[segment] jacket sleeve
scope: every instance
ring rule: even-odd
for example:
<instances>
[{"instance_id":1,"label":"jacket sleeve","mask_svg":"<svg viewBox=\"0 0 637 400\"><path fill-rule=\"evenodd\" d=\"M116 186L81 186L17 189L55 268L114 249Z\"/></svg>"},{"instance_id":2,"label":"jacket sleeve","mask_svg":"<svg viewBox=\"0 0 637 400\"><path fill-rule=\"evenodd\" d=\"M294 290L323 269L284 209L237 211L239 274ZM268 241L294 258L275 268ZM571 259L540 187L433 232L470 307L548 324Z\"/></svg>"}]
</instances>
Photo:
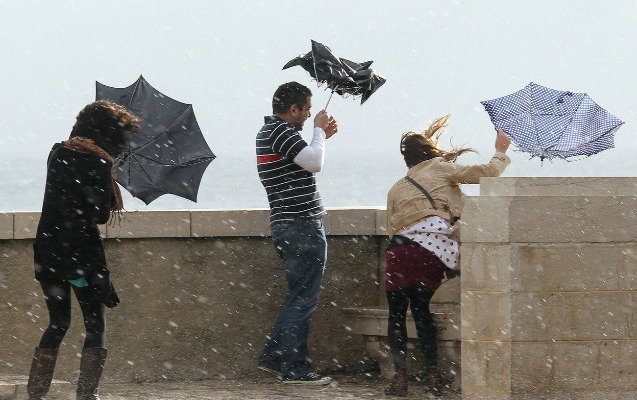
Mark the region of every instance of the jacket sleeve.
<instances>
[{"instance_id":1,"label":"jacket sleeve","mask_svg":"<svg viewBox=\"0 0 637 400\"><path fill-rule=\"evenodd\" d=\"M393 190L390 190L387 196L386 222L386 226L387 234L390 238L392 237L392 233L391 222L393 210L393 205L394 201L393 196Z\"/></svg>"},{"instance_id":2,"label":"jacket sleeve","mask_svg":"<svg viewBox=\"0 0 637 400\"><path fill-rule=\"evenodd\" d=\"M510 159L506 154L497 152L487 164L464 166L453 163L446 163L448 168L447 177L451 183L458 184L478 184L481 177L498 177L510 163Z\"/></svg>"},{"instance_id":3,"label":"jacket sleeve","mask_svg":"<svg viewBox=\"0 0 637 400\"><path fill-rule=\"evenodd\" d=\"M89 177L86 181L86 185L84 188L84 192L87 202L87 218L97 224L102 224L107 223L110 217L110 211L113 202L112 193L112 189L111 164L100 159L96 163L89 173Z\"/></svg>"}]
</instances>

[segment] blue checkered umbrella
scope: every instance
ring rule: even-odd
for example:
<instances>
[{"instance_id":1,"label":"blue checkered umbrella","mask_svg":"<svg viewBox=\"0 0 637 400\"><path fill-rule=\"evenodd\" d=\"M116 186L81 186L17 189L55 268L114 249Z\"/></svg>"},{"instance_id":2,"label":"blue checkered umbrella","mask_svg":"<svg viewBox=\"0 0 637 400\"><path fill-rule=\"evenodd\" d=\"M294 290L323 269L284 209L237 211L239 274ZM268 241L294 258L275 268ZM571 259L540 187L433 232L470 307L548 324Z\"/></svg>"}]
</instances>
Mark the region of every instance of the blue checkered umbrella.
<instances>
[{"instance_id":1,"label":"blue checkered umbrella","mask_svg":"<svg viewBox=\"0 0 637 400\"><path fill-rule=\"evenodd\" d=\"M610 148L614 147L614 133L624 122L598 105L585 93L576 93L556 90L530 82L524 89L509 95L495 99L481 102L495 127L506 132L521 151L530 153L532 157L565 159L578 156L589 156Z\"/></svg>"}]
</instances>

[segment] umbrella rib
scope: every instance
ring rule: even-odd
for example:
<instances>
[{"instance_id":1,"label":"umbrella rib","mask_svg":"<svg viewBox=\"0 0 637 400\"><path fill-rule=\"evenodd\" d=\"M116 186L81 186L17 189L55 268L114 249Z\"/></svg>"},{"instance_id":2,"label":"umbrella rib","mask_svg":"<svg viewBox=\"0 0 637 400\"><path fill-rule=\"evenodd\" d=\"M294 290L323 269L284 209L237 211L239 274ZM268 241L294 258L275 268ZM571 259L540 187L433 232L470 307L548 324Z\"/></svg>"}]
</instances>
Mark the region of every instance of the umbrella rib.
<instances>
[{"instance_id":1,"label":"umbrella rib","mask_svg":"<svg viewBox=\"0 0 637 400\"><path fill-rule=\"evenodd\" d=\"M188 110L192 108L192 104L188 104L186 108L180 113L178 117L176 117L174 121L162 132L150 141L147 143L139 147L135 148L135 150L141 150L153 143L161 137L165 135Z\"/></svg>"},{"instance_id":2,"label":"umbrella rib","mask_svg":"<svg viewBox=\"0 0 637 400\"><path fill-rule=\"evenodd\" d=\"M127 108L130 110L135 94L137 94L137 91L140 83L143 78L143 76L140 76L140 79L138 79L133 90L133 92L131 95L131 97Z\"/></svg>"},{"instance_id":3,"label":"umbrella rib","mask_svg":"<svg viewBox=\"0 0 637 400\"><path fill-rule=\"evenodd\" d=\"M179 166L190 165L198 163L203 161L194 160L192 161L187 162L187 164L165 164L143 155L135 153L130 153L138 157L151 162L155 164L155 165L164 166L169 166L167 167L174 166ZM208 158L212 158L210 157L203 157L200 159ZM193 162L196 161L198 162Z\"/></svg>"},{"instance_id":4,"label":"umbrella rib","mask_svg":"<svg viewBox=\"0 0 637 400\"><path fill-rule=\"evenodd\" d=\"M165 192L167 192L165 190L154 183L151 178L149 174L143 167L143 163L139 162L139 160L136 160L138 165L140 169L146 176L144 177L148 183L149 183L156 188ZM136 157L138 155L135 155L135 159Z\"/></svg>"}]
</instances>

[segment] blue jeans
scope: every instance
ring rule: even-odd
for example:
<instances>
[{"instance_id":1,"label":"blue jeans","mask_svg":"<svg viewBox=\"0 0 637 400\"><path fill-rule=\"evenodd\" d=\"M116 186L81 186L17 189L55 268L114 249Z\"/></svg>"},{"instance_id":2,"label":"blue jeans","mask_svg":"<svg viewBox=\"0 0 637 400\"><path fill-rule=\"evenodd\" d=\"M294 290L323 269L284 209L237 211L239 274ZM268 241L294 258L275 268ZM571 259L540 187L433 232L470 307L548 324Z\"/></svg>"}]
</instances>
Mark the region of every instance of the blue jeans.
<instances>
[{"instance_id":1,"label":"blue jeans","mask_svg":"<svg viewBox=\"0 0 637 400\"><path fill-rule=\"evenodd\" d=\"M311 371L307 342L311 317L317 306L322 279L326 265L327 245L322 219L297 219L292 221L278 222L273 223L271 228L273 241L278 254L284 262L287 285L285 300L274 326L267 337L267 341L258 361L275 369L280 368L283 378L303 377Z\"/></svg>"}]
</instances>

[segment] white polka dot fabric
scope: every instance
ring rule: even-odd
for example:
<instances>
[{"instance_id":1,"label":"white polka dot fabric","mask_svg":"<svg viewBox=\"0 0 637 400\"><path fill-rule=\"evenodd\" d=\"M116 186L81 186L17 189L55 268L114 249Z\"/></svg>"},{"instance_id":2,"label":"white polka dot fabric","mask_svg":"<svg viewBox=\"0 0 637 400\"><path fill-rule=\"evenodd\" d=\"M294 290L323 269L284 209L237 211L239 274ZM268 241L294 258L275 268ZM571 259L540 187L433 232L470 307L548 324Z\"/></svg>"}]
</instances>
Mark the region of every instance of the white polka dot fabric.
<instances>
[{"instance_id":1,"label":"white polka dot fabric","mask_svg":"<svg viewBox=\"0 0 637 400\"><path fill-rule=\"evenodd\" d=\"M448 221L438 216L430 216L416 223L399 233L402 236L409 238L434 254L449 268L455 270L459 267L457 263L459 247L457 241L453 239L453 231Z\"/></svg>"}]
</instances>

